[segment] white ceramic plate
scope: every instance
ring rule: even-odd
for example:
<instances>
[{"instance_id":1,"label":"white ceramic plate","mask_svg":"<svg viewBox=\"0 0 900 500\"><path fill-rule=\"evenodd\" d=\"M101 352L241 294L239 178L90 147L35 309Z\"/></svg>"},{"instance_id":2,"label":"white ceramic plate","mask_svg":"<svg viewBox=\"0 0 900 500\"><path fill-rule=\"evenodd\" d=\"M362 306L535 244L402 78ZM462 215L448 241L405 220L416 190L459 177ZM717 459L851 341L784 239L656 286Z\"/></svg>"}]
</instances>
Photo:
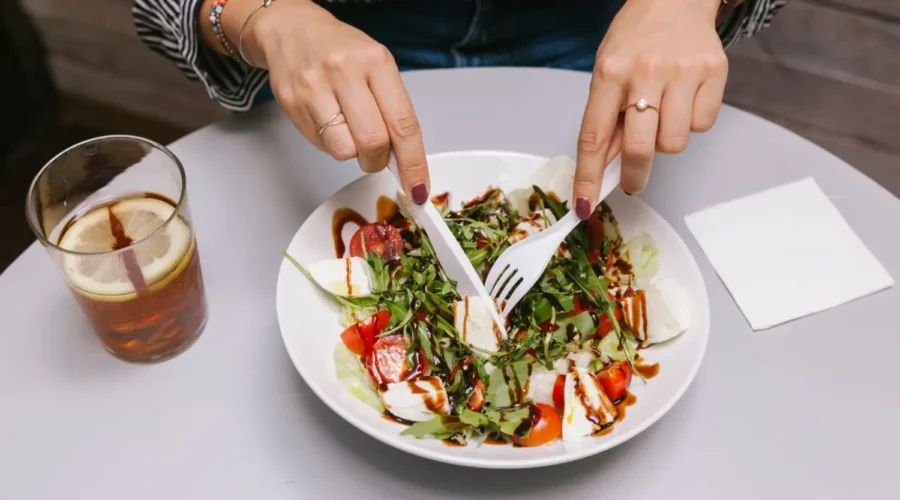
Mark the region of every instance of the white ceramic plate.
<instances>
[{"instance_id":1,"label":"white ceramic plate","mask_svg":"<svg viewBox=\"0 0 900 500\"><path fill-rule=\"evenodd\" d=\"M536 448L473 444L463 447L450 447L437 440L400 436L403 426L390 421L345 391L336 380L333 351L342 330L334 302L311 284L286 260L282 263L277 284L277 311L283 340L290 357L306 383L329 407L351 424L384 443L422 457L458 465L488 468L526 468L559 464L590 456L611 448L635 436L663 416L679 399L691 383L702 361L709 334L709 309L707 293L698 267L684 242L666 221L638 198L625 196L618 190L607 201L618 219L623 236L627 239L640 232L647 231L656 242L662 257L658 278L672 278L683 286L690 300L691 329L669 342L640 352L649 363L660 362L660 373L646 384L635 378L630 391L637 396L637 403L627 409L627 415L609 434L566 443L559 442ZM519 153L468 151L439 154L429 157L433 194L450 191L452 208L484 191L491 185L507 190L522 186L547 158ZM351 207L370 220L375 220L376 200L381 195L394 196L396 183L389 172L363 177L342 189L315 210L297 232L287 251L304 265L335 257L330 224L334 210L343 207ZM357 227L348 224L343 235L347 242Z\"/></svg>"}]
</instances>

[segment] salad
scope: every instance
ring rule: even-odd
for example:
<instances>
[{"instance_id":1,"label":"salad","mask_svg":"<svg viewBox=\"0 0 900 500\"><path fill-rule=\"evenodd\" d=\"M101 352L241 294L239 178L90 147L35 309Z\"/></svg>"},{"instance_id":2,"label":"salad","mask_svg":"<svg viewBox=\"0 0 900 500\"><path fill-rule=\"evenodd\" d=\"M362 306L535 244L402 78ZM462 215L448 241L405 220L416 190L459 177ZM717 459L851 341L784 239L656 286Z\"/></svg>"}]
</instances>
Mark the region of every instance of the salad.
<instances>
[{"instance_id":1,"label":"salad","mask_svg":"<svg viewBox=\"0 0 900 500\"><path fill-rule=\"evenodd\" d=\"M636 378L646 383L660 367L643 364L639 350L669 340L688 329L689 319L685 295L676 283L655 279L660 257L649 234L639 234L626 242L608 205L603 203L565 239L536 284L506 318L507 338L494 327L490 308L499 306L476 297L461 297L436 260L428 236L397 208L385 212L379 199L379 220L368 224L356 214L354 221L361 223L344 253L343 242L336 242L337 258L314 263L307 268L285 255L309 279L331 295L339 307L343 331L334 351L337 378L346 390L387 417L408 426L401 434L462 445L475 441L532 446L608 433L636 399L628 390ZM484 278L504 249L549 227L568 212L574 161L559 156L540 168L528 187L506 192L490 186L481 196L459 203L446 193L432 199L478 273Z\"/></svg>"}]
</instances>

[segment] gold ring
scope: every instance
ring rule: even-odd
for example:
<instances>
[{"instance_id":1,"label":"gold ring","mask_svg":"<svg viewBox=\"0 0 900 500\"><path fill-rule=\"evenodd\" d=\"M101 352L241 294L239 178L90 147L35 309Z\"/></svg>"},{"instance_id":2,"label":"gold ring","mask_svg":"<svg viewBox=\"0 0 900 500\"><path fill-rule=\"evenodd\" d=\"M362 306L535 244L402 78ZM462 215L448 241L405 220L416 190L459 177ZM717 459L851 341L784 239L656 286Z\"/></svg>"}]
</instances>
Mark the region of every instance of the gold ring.
<instances>
[{"instance_id":1,"label":"gold ring","mask_svg":"<svg viewBox=\"0 0 900 500\"><path fill-rule=\"evenodd\" d=\"M326 129L332 126L342 125L348 123L340 110L335 115L324 124L322 125L317 124L318 130L318 135L321 136Z\"/></svg>"},{"instance_id":2,"label":"gold ring","mask_svg":"<svg viewBox=\"0 0 900 500\"><path fill-rule=\"evenodd\" d=\"M645 98L640 98L634 103L630 104L626 106L622 109L623 113L626 110L631 107L635 107L638 111L642 112L649 108L654 110L659 114L659 109L655 106L650 104Z\"/></svg>"}]
</instances>

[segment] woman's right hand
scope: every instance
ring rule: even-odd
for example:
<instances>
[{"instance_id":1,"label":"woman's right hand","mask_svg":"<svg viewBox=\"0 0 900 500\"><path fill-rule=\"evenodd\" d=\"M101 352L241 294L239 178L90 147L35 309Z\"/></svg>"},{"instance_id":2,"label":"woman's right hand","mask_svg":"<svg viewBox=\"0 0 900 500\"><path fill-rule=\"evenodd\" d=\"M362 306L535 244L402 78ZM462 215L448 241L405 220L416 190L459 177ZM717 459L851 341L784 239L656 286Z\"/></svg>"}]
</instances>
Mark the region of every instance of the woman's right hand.
<instances>
[{"instance_id":1,"label":"woman's right hand","mask_svg":"<svg viewBox=\"0 0 900 500\"><path fill-rule=\"evenodd\" d=\"M423 204L428 199L429 185L428 171L420 127L410 99L401 79L397 65L387 49L361 31L338 20L324 9L307 0L280 0L257 12L247 28L244 43L245 53L251 63L269 69L271 90L287 116L304 137L319 149L342 161L356 158L363 172L372 173L385 169L392 148L396 157L404 189L416 203ZM330 126L320 132L320 127L339 114L343 113L346 124Z\"/></svg>"}]
</instances>

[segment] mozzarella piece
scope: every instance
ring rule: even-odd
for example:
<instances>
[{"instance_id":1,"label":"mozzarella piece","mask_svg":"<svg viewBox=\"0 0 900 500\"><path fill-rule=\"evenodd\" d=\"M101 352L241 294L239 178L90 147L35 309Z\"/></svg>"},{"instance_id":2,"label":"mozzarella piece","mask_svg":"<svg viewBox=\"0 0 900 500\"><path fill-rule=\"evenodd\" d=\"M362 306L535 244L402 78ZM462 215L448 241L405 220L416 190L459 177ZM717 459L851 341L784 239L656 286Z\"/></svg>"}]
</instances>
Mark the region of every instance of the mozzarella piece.
<instances>
[{"instance_id":1,"label":"mozzarella piece","mask_svg":"<svg viewBox=\"0 0 900 500\"><path fill-rule=\"evenodd\" d=\"M569 372L568 360L565 358L561 358L553 363L553 369L557 374L561 375L565 375Z\"/></svg>"},{"instance_id":2,"label":"mozzarella piece","mask_svg":"<svg viewBox=\"0 0 900 500\"><path fill-rule=\"evenodd\" d=\"M450 412L449 401L445 390L439 378L435 376L427 376L412 380L388 384L386 390L380 392L381 400L386 410L398 418L414 422L431 420L437 415L444 415Z\"/></svg>"},{"instance_id":3,"label":"mozzarella piece","mask_svg":"<svg viewBox=\"0 0 900 500\"><path fill-rule=\"evenodd\" d=\"M508 192L507 199L515 210L521 215L529 213L529 199L534 192L532 186L536 185L549 195L553 195L562 202L570 202L568 207L572 208L571 198L574 186L574 177L577 163L570 157L563 154L550 159L538 168L529 180L527 185Z\"/></svg>"},{"instance_id":4,"label":"mozzarella piece","mask_svg":"<svg viewBox=\"0 0 900 500\"><path fill-rule=\"evenodd\" d=\"M576 368L588 368L590 362L597 358L592 352L586 350L569 353L566 357L573 363Z\"/></svg>"},{"instance_id":5,"label":"mozzarella piece","mask_svg":"<svg viewBox=\"0 0 900 500\"><path fill-rule=\"evenodd\" d=\"M588 369L576 368L566 375L564 398L565 402L562 425L563 441L569 441L591 435L596 431L605 426L614 423L617 413L616 408L606 395L597 379Z\"/></svg>"},{"instance_id":6,"label":"mozzarella piece","mask_svg":"<svg viewBox=\"0 0 900 500\"><path fill-rule=\"evenodd\" d=\"M529 200L534 191L531 185L526 187L513 189L507 195L507 200L513 208L520 216L524 216L530 212Z\"/></svg>"},{"instance_id":7,"label":"mozzarella piece","mask_svg":"<svg viewBox=\"0 0 900 500\"><path fill-rule=\"evenodd\" d=\"M625 322L639 340L648 345L664 342L684 332L690 326L690 311L686 293L676 282L669 280L663 280L636 292L622 301Z\"/></svg>"},{"instance_id":8,"label":"mozzarella piece","mask_svg":"<svg viewBox=\"0 0 900 500\"><path fill-rule=\"evenodd\" d=\"M333 259L317 262L309 266L309 273L320 286L333 294L345 297L364 297L372 294L374 281L373 272L366 260L358 257L349 257L351 258Z\"/></svg>"},{"instance_id":9,"label":"mozzarella piece","mask_svg":"<svg viewBox=\"0 0 900 500\"><path fill-rule=\"evenodd\" d=\"M490 301L486 301L478 297L465 297L453 304L454 325L460 336L461 341L469 346L483 351L498 352L502 334L496 329L489 307L497 307ZM480 354L476 349L475 353Z\"/></svg>"},{"instance_id":10,"label":"mozzarella piece","mask_svg":"<svg viewBox=\"0 0 900 500\"><path fill-rule=\"evenodd\" d=\"M690 312L688 298L682 287L672 280L662 280L657 283L650 285L647 289L647 344L654 344L666 341L682 333L690 327Z\"/></svg>"},{"instance_id":11,"label":"mozzarella piece","mask_svg":"<svg viewBox=\"0 0 900 500\"><path fill-rule=\"evenodd\" d=\"M538 233L550 227L556 220L552 213L547 208L533 213L522 220L511 232L507 240L512 244Z\"/></svg>"},{"instance_id":12,"label":"mozzarella piece","mask_svg":"<svg viewBox=\"0 0 900 500\"><path fill-rule=\"evenodd\" d=\"M535 365L529 378L528 387L526 398L531 400L536 403L542 403L554 405L553 396L553 391L557 378L561 375L554 370L547 370L544 366Z\"/></svg>"},{"instance_id":13,"label":"mozzarella piece","mask_svg":"<svg viewBox=\"0 0 900 500\"><path fill-rule=\"evenodd\" d=\"M564 155L560 155L550 159L537 170L531 179L530 185L536 185L549 195L552 193L562 202L571 201L574 185L574 178L576 167L576 162L571 157ZM570 208L573 208L571 203L569 203Z\"/></svg>"}]
</instances>

